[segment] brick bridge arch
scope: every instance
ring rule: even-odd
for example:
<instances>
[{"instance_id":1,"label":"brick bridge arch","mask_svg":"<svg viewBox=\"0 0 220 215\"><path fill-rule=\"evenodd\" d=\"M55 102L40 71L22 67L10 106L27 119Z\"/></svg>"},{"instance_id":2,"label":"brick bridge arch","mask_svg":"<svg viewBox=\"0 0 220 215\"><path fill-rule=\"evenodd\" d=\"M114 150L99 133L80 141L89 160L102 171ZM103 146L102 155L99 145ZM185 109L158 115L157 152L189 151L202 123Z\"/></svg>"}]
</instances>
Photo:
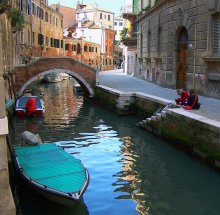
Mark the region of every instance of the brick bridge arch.
<instances>
[{"instance_id":1,"label":"brick bridge arch","mask_svg":"<svg viewBox=\"0 0 220 215\"><path fill-rule=\"evenodd\" d=\"M49 73L56 72L64 72L75 78L78 82L86 94L91 97L94 95L94 89L98 80L99 70L90 66L68 57L44 57L46 58L41 58L32 63L26 65L16 66L14 75L15 81L15 90L19 97L22 95L26 87L32 83L33 81L38 80L42 76Z\"/></svg>"}]
</instances>

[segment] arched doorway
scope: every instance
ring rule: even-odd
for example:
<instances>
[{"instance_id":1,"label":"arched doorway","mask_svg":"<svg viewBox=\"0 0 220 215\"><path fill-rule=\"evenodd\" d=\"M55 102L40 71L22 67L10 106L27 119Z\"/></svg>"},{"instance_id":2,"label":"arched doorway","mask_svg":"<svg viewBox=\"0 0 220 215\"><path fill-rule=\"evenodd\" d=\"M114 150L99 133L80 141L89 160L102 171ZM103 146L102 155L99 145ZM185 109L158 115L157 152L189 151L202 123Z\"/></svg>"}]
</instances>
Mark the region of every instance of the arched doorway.
<instances>
[{"instance_id":1,"label":"arched doorway","mask_svg":"<svg viewBox=\"0 0 220 215\"><path fill-rule=\"evenodd\" d=\"M181 88L186 89L187 81L187 66L188 52L187 48L188 38L188 34L186 28L182 28L179 33L178 39L177 50L177 66L176 83L176 88Z\"/></svg>"}]
</instances>

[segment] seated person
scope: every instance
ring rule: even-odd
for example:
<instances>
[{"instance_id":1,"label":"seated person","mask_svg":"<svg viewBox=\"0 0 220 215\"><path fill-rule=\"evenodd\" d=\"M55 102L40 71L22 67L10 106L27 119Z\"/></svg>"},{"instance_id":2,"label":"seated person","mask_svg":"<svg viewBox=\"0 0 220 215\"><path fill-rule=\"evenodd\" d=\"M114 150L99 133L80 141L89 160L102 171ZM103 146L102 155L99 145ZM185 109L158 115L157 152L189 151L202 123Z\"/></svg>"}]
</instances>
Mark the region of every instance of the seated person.
<instances>
[{"instance_id":1,"label":"seated person","mask_svg":"<svg viewBox=\"0 0 220 215\"><path fill-rule=\"evenodd\" d=\"M193 109L199 109L200 107L200 103L198 101L198 96L196 95L194 90L192 89L190 89L189 94L189 96L186 103L184 107L184 109L188 110Z\"/></svg>"},{"instance_id":2,"label":"seated person","mask_svg":"<svg viewBox=\"0 0 220 215\"><path fill-rule=\"evenodd\" d=\"M176 99L175 100L177 105L185 105L185 103L186 103L189 96L189 93L186 91L182 89L177 89L177 93L180 97Z\"/></svg>"}]
</instances>

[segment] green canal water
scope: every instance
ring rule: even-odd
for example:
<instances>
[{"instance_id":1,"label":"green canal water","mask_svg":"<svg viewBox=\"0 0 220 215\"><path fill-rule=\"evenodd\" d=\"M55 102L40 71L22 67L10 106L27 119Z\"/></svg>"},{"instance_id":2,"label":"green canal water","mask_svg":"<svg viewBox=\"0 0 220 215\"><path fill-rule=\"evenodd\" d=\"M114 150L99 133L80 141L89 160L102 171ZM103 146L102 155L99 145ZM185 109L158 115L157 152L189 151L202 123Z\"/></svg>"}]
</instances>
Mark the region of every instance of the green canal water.
<instances>
[{"instance_id":1,"label":"green canal water","mask_svg":"<svg viewBox=\"0 0 220 215\"><path fill-rule=\"evenodd\" d=\"M220 215L220 174L214 170L204 165L162 140L152 135L137 127L135 124L141 120L133 116L120 116L100 107L89 101L84 101L82 96L75 95L71 81L67 80L59 83L51 84L40 84L36 86L44 89L45 115L40 118L14 118L15 132L14 143L19 143L20 139L19 136L24 130L28 130L34 133L39 133L42 139L45 143L56 142L64 145L67 152L80 159L88 170L90 175L90 183L84 195L84 203L78 204L74 209L67 209L52 203L35 193L24 185L20 186L18 190L19 202L18 208L19 214L26 215L65 215L69 214L74 215L132 215L138 214L159 215Z\"/></svg>"}]
</instances>

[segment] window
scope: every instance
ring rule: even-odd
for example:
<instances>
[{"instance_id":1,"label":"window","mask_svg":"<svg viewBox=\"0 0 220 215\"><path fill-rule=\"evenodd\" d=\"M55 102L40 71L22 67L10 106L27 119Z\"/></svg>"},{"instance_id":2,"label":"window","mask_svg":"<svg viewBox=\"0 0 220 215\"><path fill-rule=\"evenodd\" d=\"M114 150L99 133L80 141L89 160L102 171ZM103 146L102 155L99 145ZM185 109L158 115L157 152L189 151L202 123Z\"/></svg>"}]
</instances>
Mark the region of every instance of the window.
<instances>
[{"instance_id":1,"label":"window","mask_svg":"<svg viewBox=\"0 0 220 215\"><path fill-rule=\"evenodd\" d=\"M119 26L123 26L123 22L119 22Z\"/></svg>"},{"instance_id":2,"label":"window","mask_svg":"<svg viewBox=\"0 0 220 215\"><path fill-rule=\"evenodd\" d=\"M26 11L27 15L31 15L31 4L30 0L26 0Z\"/></svg>"},{"instance_id":3,"label":"window","mask_svg":"<svg viewBox=\"0 0 220 215\"><path fill-rule=\"evenodd\" d=\"M19 0L19 10L22 11L23 11L23 0Z\"/></svg>"},{"instance_id":4,"label":"window","mask_svg":"<svg viewBox=\"0 0 220 215\"><path fill-rule=\"evenodd\" d=\"M45 16L45 21L48 22L48 13L46 11Z\"/></svg>"},{"instance_id":5,"label":"window","mask_svg":"<svg viewBox=\"0 0 220 215\"><path fill-rule=\"evenodd\" d=\"M32 15L36 15L35 6L34 2L32 2Z\"/></svg>"},{"instance_id":6,"label":"window","mask_svg":"<svg viewBox=\"0 0 220 215\"><path fill-rule=\"evenodd\" d=\"M140 55L142 58L143 50L143 34L141 32L140 37Z\"/></svg>"},{"instance_id":7,"label":"window","mask_svg":"<svg viewBox=\"0 0 220 215\"><path fill-rule=\"evenodd\" d=\"M108 15L108 21L110 21L110 15Z\"/></svg>"},{"instance_id":8,"label":"window","mask_svg":"<svg viewBox=\"0 0 220 215\"><path fill-rule=\"evenodd\" d=\"M117 26L117 22L114 22L114 25Z\"/></svg>"},{"instance_id":9,"label":"window","mask_svg":"<svg viewBox=\"0 0 220 215\"><path fill-rule=\"evenodd\" d=\"M29 30L28 31L28 44L31 44L31 34Z\"/></svg>"},{"instance_id":10,"label":"window","mask_svg":"<svg viewBox=\"0 0 220 215\"><path fill-rule=\"evenodd\" d=\"M151 32L149 30L148 35L148 56L150 56L151 46L150 48L151 44Z\"/></svg>"},{"instance_id":11,"label":"window","mask_svg":"<svg viewBox=\"0 0 220 215\"><path fill-rule=\"evenodd\" d=\"M100 13L100 19L102 19L102 13Z\"/></svg>"},{"instance_id":12,"label":"window","mask_svg":"<svg viewBox=\"0 0 220 215\"><path fill-rule=\"evenodd\" d=\"M63 20L61 20L61 28L63 28Z\"/></svg>"},{"instance_id":13,"label":"window","mask_svg":"<svg viewBox=\"0 0 220 215\"><path fill-rule=\"evenodd\" d=\"M60 46L60 41L58 39L54 39L54 46L55 48L59 48Z\"/></svg>"},{"instance_id":14,"label":"window","mask_svg":"<svg viewBox=\"0 0 220 215\"><path fill-rule=\"evenodd\" d=\"M41 34L38 34L38 45L43 45L44 43L44 38L42 37L45 37Z\"/></svg>"},{"instance_id":15,"label":"window","mask_svg":"<svg viewBox=\"0 0 220 215\"><path fill-rule=\"evenodd\" d=\"M46 37L46 46L49 46L49 39L50 38Z\"/></svg>"},{"instance_id":16,"label":"window","mask_svg":"<svg viewBox=\"0 0 220 215\"><path fill-rule=\"evenodd\" d=\"M40 15L40 7L37 6L37 16L39 19Z\"/></svg>"},{"instance_id":17,"label":"window","mask_svg":"<svg viewBox=\"0 0 220 215\"><path fill-rule=\"evenodd\" d=\"M163 28L159 27L158 30L158 48L157 46L158 50L157 49L159 55L161 52L161 32L162 30L161 29Z\"/></svg>"},{"instance_id":18,"label":"window","mask_svg":"<svg viewBox=\"0 0 220 215\"><path fill-rule=\"evenodd\" d=\"M77 45L77 54L80 54L81 52L81 47L79 43Z\"/></svg>"},{"instance_id":19,"label":"window","mask_svg":"<svg viewBox=\"0 0 220 215\"><path fill-rule=\"evenodd\" d=\"M87 52L87 46L84 46L84 52Z\"/></svg>"},{"instance_id":20,"label":"window","mask_svg":"<svg viewBox=\"0 0 220 215\"><path fill-rule=\"evenodd\" d=\"M23 44L24 44L24 32L22 30L20 33L20 43Z\"/></svg>"},{"instance_id":21,"label":"window","mask_svg":"<svg viewBox=\"0 0 220 215\"><path fill-rule=\"evenodd\" d=\"M70 45L66 44L65 45L65 51L68 51L68 46Z\"/></svg>"},{"instance_id":22,"label":"window","mask_svg":"<svg viewBox=\"0 0 220 215\"><path fill-rule=\"evenodd\" d=\"M35 42L35 34L36 33L32 32L32 44L36 43Z\"/></svg>"},{"instance_id":23,"label":"window","mask_svg":"<svg viewBox=\"0 0 220 215\"><path fill-rule=\"evenodd\" d=\"M217 14L213 15L213 54L216 55L220 55L220 16L219 14L215 15Z\"/></svg>"},{"instance_id":24,"label":"window","mask_svg":"<svg viewBox=\"0 0 220 215\"><path fill-rule=\"evenodd\" d=\"M51 47L54 47L54 39L52 37L50 40Z\"/></svg>"}]
</instances>

